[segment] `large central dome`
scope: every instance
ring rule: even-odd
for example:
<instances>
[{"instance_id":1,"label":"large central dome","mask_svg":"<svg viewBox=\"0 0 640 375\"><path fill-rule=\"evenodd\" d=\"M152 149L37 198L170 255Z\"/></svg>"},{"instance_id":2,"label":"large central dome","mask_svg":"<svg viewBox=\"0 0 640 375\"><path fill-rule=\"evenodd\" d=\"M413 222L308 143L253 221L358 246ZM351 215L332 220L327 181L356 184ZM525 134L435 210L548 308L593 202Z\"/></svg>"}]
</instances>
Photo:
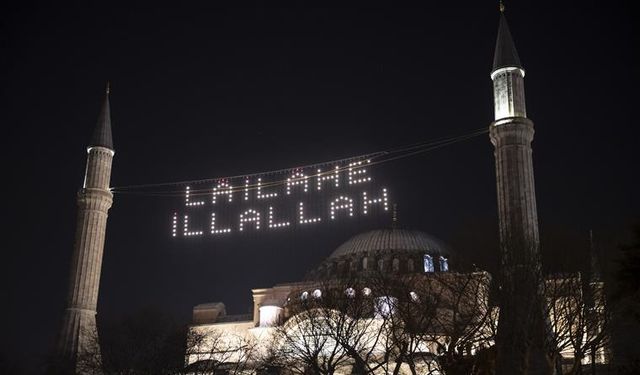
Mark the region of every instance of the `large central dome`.
<instances>
[{"instance_id":1,"label":"large central dome","mask_svg":"<svg viewBox=\"0 0 640 375\"><path fill-rule=\"evenodd\" d=\"M371 231L356 235L341 245L330 255L329 259L335 259L345 256L364 255L370 252L378 252L383 251L396 252L427 253L435 255L449 256L450 252L444 244L439 240L423 232L398 229L382 229Z\"/></svg>"},{"instance_id":2,"label":"large central dome","mask_svg":"<svg viewBox=\"0 0 640 375\"><path fill-rule=\"evenodd\" d=\"M325 278L339 278L361 273L388 272L403 274L442 271L449 271L448 263L451 254L448 248L439 240L423 232L398 229L379 229L356 235L341 245L315 269L307 274L307 279L314 280Z\"/></svg>"}]
</instances>

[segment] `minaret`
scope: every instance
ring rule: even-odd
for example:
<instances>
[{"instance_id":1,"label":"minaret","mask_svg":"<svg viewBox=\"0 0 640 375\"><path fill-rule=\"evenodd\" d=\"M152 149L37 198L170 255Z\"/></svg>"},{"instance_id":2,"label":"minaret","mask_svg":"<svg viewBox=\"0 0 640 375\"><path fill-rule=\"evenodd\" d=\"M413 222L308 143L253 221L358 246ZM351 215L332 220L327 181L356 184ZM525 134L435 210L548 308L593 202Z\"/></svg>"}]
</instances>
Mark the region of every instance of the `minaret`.
<instances>
[{"instance_id":1,"label":"minaret","mask_svg":"<svg viewBox=\"0 0 640 375\"><path fill-rule=\"evenodd\" d=\"M533 122L526 117L524 82L525 73L514 45L504 13L504 7L501 2L499 27L491 76L493 82L495 119L490 126L490 139L495 148L496 173L501 257L501 294L497 346L497 374L525 374L542 373L544 366L544 334L543 317L540 293L540 266L538 225L531 144L534 134Z\"/></svg>"},{"instance_id":2,"label":"minaret","mask_svg":"<svg viewBox=\"0 0 640 375\"><path fill-rule=\"evenodd\" d=\"M108 85L97 124L87 150L88 153L84 183L77 196L78 211L74 250L71 265L67 304L64 314L58 349L59 358L66 373L87 373L80 368L79 362L91 355L99 355L97 343L96 310L108 212L112 204L113 196L109 188L112 163L114 152L112 139L109 97L109 87Z\"/></svg>"}]
</instances>

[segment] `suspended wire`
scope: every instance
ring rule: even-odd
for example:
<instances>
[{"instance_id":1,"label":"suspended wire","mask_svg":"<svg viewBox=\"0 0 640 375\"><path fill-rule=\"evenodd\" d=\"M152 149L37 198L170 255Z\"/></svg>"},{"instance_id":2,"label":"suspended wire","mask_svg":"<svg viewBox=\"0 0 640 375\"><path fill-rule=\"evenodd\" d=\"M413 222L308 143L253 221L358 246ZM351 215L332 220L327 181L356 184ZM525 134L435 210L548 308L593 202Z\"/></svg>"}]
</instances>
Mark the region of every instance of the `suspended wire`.
<instances>
[{"instance_id":1,"label":"suspended wire","mask_svg":"<svg viewBox=\"0 0 640 375\"><path fill-rule=\"evenodd\" d=\"M280 179L280 180L250 184L246 183L244 185L221 188L226 193L233 193L243 191L251 191L264 188L282 186L288 183L299 181L315 177L330 175L348 170L378 165L424 153L477 137L488 132L487 128L483 127L458 136L444 137L433 140L416 143L371 153L296 167L285 168L276 170L231 176L170 182L123 186L110 188L113 194L122 194L164 197L183 197L185 193L184 189L176 190L163 189L159 190L150 190L154 188L161 188L204 184L210 182L220 182L241 179L248 181L251 177L262 176L295 172L299 170L323 167L328 165L347 164L314 174L301 177ZM211 187L199 189L190 189L189 195L194 197L211 194ZM367 160L367 165L354 167L350 162Z\"/></svg>"}]
</instances>

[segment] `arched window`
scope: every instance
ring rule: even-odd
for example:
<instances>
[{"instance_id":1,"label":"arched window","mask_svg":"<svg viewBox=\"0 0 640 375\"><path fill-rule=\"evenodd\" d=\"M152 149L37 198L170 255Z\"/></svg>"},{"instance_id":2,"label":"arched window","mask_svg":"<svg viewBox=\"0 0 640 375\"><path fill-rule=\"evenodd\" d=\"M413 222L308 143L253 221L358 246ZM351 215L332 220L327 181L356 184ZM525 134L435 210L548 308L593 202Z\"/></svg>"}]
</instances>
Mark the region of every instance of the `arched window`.
<instances>
[{"instance_id":1,"label":"arched window","mask_svg":"<svg viewBox=\"0 0 640 375\"><path fill-rule=\"evenodd\" d=\"M384 259L379 259L378 262L378 268L380 271L384 271Z\"/></svg>"},{"instance_id":2,"label":"arched window","mask_svg":"<svg viewBox=\"0 0 640 375\"><path fill-rule=\"evenodd\" d=\"M446 272L449 270L448 261L446 257L440 256L439 261L439 267L441 272Z\"/></svg>"},{"instance_id":3,"label":"arched window","mask_svg":"<svg viewBox=\"0 0 640 375\"><path fill-rule=\"evenodd\" d=\"M414 263L413 259L409 259L407 263L407 268L408 272L413 272L414 270Z\"/></svg>"},{"instance_id":4,"label":"arched window","mask_svg":"<svg viewBox=\"0 0 640 375\"><path fill-rule=\"evenodd\" d=\"M433 259L430 255L426 254L424 256L424 263L423 261L424 267L424 272L434 272L434 266Z\"/></svg>"},{"instance_id":5,"label":"arched window","mask_svg":"<svg viewBox=\"0 0 640 375\"><path fill-rule=\"evenodd\" d=\"M415 291L411 291L409 294L410 297L413 302L417 302L419 301L419 297L417 293Z\"/></svg>"},{"instance_id":6,"label":"arched window","mask_svg":"<svg viewBox=\"0 0 640 375\"><path fill-rule=\"evenodd\" d=\"M367 270L368 268L368 257L363 257L362 262L362 268L363 270Z\"/></svg>"},{"instance_id":7,"label":"arched window","mask_svg":"<svg viewBox=\"0 0 640 375\"><path fill-rule=\"evenodd\" d=\"M387 318L391 316L394 312L395 308L397 305L397 299L393 297L387 296L383 296L375 299L375 317L379 319L382 318Z\"/></svg>"},{"instance_id":8,"label":"arched window","mask_svg":"<svg viewBox=\"0 0 640 375\"><path fill-rule=\"evenodd\" d=\"M399 259L395 258L394 257L392 264L392 269L394 272L398 272L400 267L400 263Z\"/></svg>"}]
</instances>

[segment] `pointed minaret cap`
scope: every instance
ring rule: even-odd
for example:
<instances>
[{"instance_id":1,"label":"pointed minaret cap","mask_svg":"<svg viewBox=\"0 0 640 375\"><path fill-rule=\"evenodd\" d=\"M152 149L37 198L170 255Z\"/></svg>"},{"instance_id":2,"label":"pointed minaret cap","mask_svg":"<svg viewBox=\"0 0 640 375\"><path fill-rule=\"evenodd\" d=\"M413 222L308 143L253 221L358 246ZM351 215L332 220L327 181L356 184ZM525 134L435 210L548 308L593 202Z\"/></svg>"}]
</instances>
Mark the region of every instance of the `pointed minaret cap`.
<instances>
[{"instance_id":1,"label":"pointed minaret cap","mask_svg":"<svg viewBox=\"0 0 640 375\"><path fill-rule=\"evenodd\" d=\"M90 142L89 147L98 146L107 148L112 150L114 149L113 144L111 128L110 103L109 101L110 89L110 84L107 82L106 90L103 103L93 135Z\"/></svg>"},{"instance_id":2,"label":"pointed minaret cap","mask_svg":"<svg viewBox=\"0 0 640 375\"><path fill-rule=\"evenodd\" d=\"M493 72L501 68L509 67L522 68L519 57L512 38L504 13L504 6L502 2L500 2L500 19L493 64Z\"/></svg>"}]
</instances>

